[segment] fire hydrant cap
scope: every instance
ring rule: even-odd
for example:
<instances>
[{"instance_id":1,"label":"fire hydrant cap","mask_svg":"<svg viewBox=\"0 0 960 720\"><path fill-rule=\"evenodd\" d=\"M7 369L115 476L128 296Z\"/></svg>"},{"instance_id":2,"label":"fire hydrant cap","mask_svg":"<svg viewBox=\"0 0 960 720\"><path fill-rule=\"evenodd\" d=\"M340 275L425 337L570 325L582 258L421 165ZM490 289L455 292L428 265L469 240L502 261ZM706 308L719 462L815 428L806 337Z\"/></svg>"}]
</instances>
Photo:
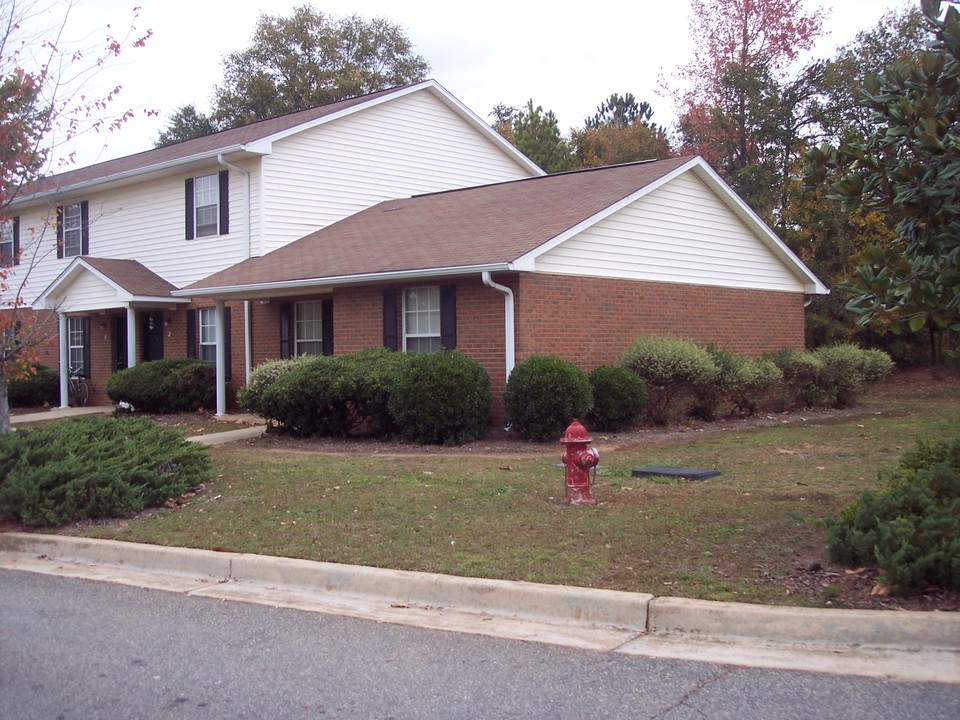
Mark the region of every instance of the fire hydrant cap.
<instances>
[{"instance_id":1,"label":"fire hydrant cap","mask_svg":"<svg viewBox=\"0 0 960 720\"><path fill-rule=\"evenodd\" d=\"M589 436L588 432L585 427L581 424L579 420L574 419L568 427L563 438L559 441L564 444L575 443L589 443L593 441L593 438Z\"/></svg>"}]
</instances>

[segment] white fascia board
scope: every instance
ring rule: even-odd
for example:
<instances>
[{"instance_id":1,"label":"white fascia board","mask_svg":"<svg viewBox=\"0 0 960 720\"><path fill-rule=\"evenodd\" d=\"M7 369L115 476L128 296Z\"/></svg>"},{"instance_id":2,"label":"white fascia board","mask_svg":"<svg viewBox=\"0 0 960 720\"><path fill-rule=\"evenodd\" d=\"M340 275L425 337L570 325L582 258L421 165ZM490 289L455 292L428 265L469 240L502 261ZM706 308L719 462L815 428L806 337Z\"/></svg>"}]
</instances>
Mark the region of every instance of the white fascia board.
<instances>
[{"instance_id":1,"label":"white fascia board","mask_svg":"<svg viewBox=\"0 0 960 720\"><path fill-rule=\"evenodd\" d=\"M513 264L527 270L532 270L536 259L541 255L551 250L566 241L662 186L694 166L699 158L695 158L673 171L607 207L526 253L515 260Z\"/></svg>"},{"instance_id":2,"label":"white fascia board","mask_svg":"<svg viewBox=\"0 0 960 720\"><path fill-rule=\"evenodd\" d=\"M69 192L78 192L102 185L153 173L174 169L178 167L211 160L217 160L219 155L237 152L247 152L258 155L269 154L270 150L268 144L266 152L261 149L258 142L250 145L234 145L161 163L146 166L115 174L78 183L60 186L46 191L19 198L10 204L26 204L49 197L60 195Z\"/></svg>"},{"instance_id":3,"label":"white fascia board","mask_svg":"<svg viewBox=\"0 0 960 720\"><path fill-rule=\"evenodd\" d=\"M831 292L773 231L725 181L702 159L702 158L696 157L693 169L696 175L712 189L768 247L804 284L806 295L826 295Z\"/></svg>"},{"instance_id":4,"label":"white fascia board","mask_svg":"<svg viewBox=\"0 0 960 720\"><path fill-rule=\"evenodd\" d=\"M373 273L282 281L228 286L222 286L192 290L188 288L172 291L173 296L186 298L197 297L224 297L231 294L240 298L251 297L267 297L273 294L288 294L305 291L312 288L411 280L415 281L457 275L480 274L485 271L496 272L515 270L512 263L499 263L485 265L435 268L416 270Z\"/></svg>"}]
</instances>

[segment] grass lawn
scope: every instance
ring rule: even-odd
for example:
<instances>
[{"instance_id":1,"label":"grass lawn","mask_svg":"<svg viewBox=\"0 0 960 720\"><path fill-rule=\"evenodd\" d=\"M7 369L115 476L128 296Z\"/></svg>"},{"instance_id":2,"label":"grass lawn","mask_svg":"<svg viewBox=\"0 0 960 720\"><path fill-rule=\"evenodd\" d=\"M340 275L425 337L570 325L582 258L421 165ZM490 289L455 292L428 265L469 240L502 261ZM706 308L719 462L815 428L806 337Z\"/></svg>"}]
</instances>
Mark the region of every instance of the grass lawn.
<instances>
[{"instance_id":1,"label":"grass lawn","mask_svg":"<svg viewBox=\"0 0 960 720\"><path fill-rule=\"evenodd\" d=\"M938 381L925 372L898 375L893 382L872 389L854 411L776 416L759 425L727 421L665 432L647 430L597 439L602 465L594 486L595 508L565 505L562 468L557 467L561 447L504 443L489 453L481 442L468 452L429 449L419 454L389 454L373 444L358 444L354 452L333 454L314 451L324 443L239 443L211 448L219 477L181 508L150 512L139 518L64 529L91 537L246 552L459 575L533 581L721 600L818 606L836 601L839 590L828 581L805 593L792 591L786 579L818 562L841 578L845 570L828 566L822 520L877 483L877 470L890 466L919 439L950 438L960 433L960 382L955 374ZM631 470L648 464L718 468L723 475L706 481L631 477Z\"/></svg>"}]
</instances>

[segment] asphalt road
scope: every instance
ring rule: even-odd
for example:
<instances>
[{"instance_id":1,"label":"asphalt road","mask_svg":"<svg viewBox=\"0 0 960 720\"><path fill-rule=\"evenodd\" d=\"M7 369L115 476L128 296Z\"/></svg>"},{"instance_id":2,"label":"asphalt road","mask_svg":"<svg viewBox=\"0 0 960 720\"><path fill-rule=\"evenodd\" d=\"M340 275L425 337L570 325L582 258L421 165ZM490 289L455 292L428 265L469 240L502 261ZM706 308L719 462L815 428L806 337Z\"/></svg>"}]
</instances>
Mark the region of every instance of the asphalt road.
<instances>
[{"instance_id":1,"label":"asphalt road","mask_svg":"<svg viewBox=\"0 0 960 720\"><path fill-rule=\"evenodd\" d=\"M661 718L665 720L827 718L956 720L960 715L960 686L894 682L872 679L645 658L383 624L349 618L208 599L99 582L0 570L0 717L4 720L130 718L361 718L365 719L470 718Z\"/></svg>"}]
</instances>

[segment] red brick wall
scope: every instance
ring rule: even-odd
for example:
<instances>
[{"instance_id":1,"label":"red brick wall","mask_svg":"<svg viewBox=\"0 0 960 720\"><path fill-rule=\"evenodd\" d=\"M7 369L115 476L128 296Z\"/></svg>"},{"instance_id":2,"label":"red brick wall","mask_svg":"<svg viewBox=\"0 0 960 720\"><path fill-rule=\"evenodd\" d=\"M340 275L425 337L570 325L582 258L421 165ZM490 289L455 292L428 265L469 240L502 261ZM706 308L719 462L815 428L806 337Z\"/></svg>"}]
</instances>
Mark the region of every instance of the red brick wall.
<instances>
[{"instance_id":1,"label":"red brick wall","mask_svg":"<svg viewBox=\"0 0 960 720\"><path fill-rule=\"evenodd\" d=\"M614 362L635 337L641 334L659 334L714 343L721 348L744 354L755 355L784 347L804 349L804 298L803 294L554 275L523 273L520 278L517 331L517 363L533 354L557 354L589 371L595 366Z\"/></svg>"},{"instance_id":2,"label":"red brick wall","mask_svg":"<svg viewBox=\"0 0 960 720\"><path fill-rule=\"evenodd\" d=\"M495 281L513 288L516 301L517 363L535 353L560 355L588 371L597 365L614 363L631 341L639 334L666 334L708 342L742 354L758 354L783 347L804 348L804 297L799 294L525 273L494 276ZM490 376L496 422L502 421L502 394L505 388L504 295L483 285L478 274L442 281L457 285L457 349L478 360ZM335 355L383 345L383 292L385 288L397 291L397 333L401 337L401 289L412 284L336 288L333 297ZM253 366L280 356L280 305L284 302L321 299L330 295L306 295L251 302ZM126 313L113 311L103 315L91 314L91 403L108 404L105 387L112 370L112 316ZM231 378L228 384L228 409L236 410L236 391L245 383L243 302L231 302ZM186 356L186 307L163 310L165 358ZM59 367L56 338L40 349L39 361L51 368ZM193 304L188 309L213 306L210 301ZM142 358L142 347L138 344L138 359Z\"/></svg>"}]
</instances>

